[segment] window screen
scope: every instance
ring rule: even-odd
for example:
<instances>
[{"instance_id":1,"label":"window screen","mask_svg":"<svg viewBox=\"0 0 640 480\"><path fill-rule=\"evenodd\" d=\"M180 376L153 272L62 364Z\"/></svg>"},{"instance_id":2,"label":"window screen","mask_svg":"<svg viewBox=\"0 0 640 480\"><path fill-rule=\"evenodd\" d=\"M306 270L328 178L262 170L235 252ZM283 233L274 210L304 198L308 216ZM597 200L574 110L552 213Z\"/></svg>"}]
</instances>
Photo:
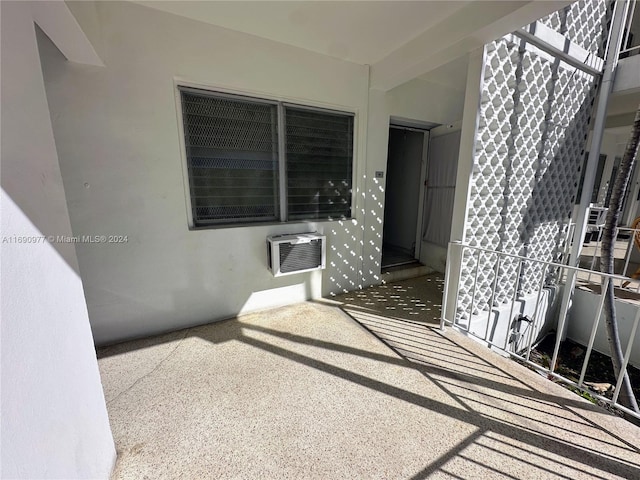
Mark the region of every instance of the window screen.
<instances>
[{"instance_id":1,"label":"window screen","mask_svg":"<svg viewBox=\"0 0 640 480\"><path fill-rule=\"evenodd\" d=\"M351 217L353 139L353 117L349 115L327 113L290 107L286 107L286 147L287 197L289 219L342 219Z\"/></svg>"},{"instance_id":2,"label":"window screen","mask_svg":"<svg viewBox=\"0 0 640 480\"><path fill-rule=\"evenodd\" d=\"M277 105L259 103L201 94L182 90L182 99L186 154L189 173L193 219L196 226L214 223L227 223L239 221L266 221L278 219L278 162Z\"/></svg>"},{"instance_id":3,"label":"window screen","mask_svg":"<svg viewBox=\"0 0 640 480\"><path fill-rule=\"evenodd\" d=\"M344 219L351 217L354 119L351 114L286 105L279 103L180 87L187 163L194 226L298 220ZM279 131L278 124L285 125L284 131ZM283 151L279 151L278 145L284 145Z\"/></svg>"}]
</instances>

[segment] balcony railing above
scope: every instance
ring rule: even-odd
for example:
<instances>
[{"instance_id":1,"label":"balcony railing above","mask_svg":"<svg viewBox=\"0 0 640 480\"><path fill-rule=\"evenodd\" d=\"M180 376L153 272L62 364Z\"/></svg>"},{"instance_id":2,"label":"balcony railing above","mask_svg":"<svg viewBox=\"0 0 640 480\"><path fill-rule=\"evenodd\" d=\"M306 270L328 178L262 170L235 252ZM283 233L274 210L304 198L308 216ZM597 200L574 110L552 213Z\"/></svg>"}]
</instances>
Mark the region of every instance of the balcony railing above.
<instances>
[{"instance_id":1,"label":"balcony railing above","mask_svg":"<svg viewBox=\"0 0 640 480\"><path fill-rule=\"evenodd\" d=\"M637 2L635 0L631 2L625 25L623 41L620 53L620 58L625 58L634 55L640 54L640 9L637 8Z\"/></svg>"}]
</instances>

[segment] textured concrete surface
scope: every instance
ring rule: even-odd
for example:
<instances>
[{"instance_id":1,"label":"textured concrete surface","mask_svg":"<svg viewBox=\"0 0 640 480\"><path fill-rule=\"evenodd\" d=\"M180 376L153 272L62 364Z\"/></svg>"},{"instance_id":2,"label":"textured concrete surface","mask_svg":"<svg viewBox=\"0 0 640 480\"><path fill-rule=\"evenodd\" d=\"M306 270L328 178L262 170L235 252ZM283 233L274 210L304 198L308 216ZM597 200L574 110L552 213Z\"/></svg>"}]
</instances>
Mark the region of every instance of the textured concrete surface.
<instances>
[{"instance_id":1,"label":"textured concrete surface","mask_svg":"<svg viewBox=\"0 0 640 480\"><path fill-rule=\"evenodd\" d=\"M341 302L307 303L100 349L99 362L119 457L114 479L268 479L571 478L640 478L640 429L611 415L519 365L452 331L441 332L427 320L428 297L413 303L427 282L424 278L390 286L389 305L380 300L380 288L338 298ZM422 313L407 319L411 312L402 308L413 305Z\"/></svg>"},{"instance_id":2,"label":"textured concrete surface","mask_svg":"<svg viewBox=\"0 0 640 480\"><path fill-rule=\"evenodd\" d=\"M442 275L438 273L433 273L428 275L395 282L391 282L361 290L339 295L333 298L337 303L350 311L357 311L368 312L392 318L401 319L438 325L440 321L441 308L444 280Z\"/></svg>"}]
</instances>

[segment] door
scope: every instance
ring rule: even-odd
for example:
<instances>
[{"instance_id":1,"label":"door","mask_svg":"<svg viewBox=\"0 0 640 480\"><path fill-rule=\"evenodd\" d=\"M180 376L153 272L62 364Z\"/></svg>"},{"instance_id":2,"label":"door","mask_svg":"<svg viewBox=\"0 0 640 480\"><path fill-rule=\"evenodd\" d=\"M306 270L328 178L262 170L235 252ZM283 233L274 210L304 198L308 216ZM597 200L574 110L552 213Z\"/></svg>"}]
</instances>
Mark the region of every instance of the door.
<instances>
[{"instance_id":1,"label":"door","mask_svg":"<svg viewBox=\"0 0 640 480\"><path fill-rule=\"evenodd\" d=\"M421 203L423 166L423 154L428 132L391 125L389 133L389 141L386 177L382 263L383 268L415 262L418 255L416 241L418 229L419 208Z\"/></svg>"}]
</instances>

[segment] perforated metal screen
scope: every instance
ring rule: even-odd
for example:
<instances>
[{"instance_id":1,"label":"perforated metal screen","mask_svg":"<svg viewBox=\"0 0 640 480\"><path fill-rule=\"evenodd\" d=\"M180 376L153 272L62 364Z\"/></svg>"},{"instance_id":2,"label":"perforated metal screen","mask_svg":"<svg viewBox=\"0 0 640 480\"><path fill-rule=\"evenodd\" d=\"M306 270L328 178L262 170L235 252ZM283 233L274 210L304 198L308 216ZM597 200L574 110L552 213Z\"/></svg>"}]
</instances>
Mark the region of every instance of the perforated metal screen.
<instances>
[{"instance_id":1,"label":"perforated metal screen","mask_svg":"<svg viewBox=\"0 0 640 480\"><path fill-rule=\"evenodd\" d=\"M349 218L351 214L352 169L353 147L353 116L348 116L286 107L286 146L288 209L290 219Z\"/></svg>"},{"instance_id":2,"label":"perforated metal screen","mask_svg":"<svg viewBox=\"0 0 640 480\"><path fill-rule=\"evenodd\" d=\"M286 105L181 87L182 108L186 151L194 226L281 220L320 219L343 219L351 217L354 119L351 114ZM278 124L285 124L284 131L279 131ZM284 151L279 151L279 145L285 145Z\"/></svg>"},{"instance_id":3,"label":"perforated metal screen","mask_svg":"<svg viewBox=\"0 0 640 480\"><path fill-rule=\"evenodd\" d=\"M189 172L192 208L195 225L202 225L240 220L273 220L277 218L278 192L278 157L277 104L250 102L181 90L186 153Z\"/></svg>"}]
</instances>

